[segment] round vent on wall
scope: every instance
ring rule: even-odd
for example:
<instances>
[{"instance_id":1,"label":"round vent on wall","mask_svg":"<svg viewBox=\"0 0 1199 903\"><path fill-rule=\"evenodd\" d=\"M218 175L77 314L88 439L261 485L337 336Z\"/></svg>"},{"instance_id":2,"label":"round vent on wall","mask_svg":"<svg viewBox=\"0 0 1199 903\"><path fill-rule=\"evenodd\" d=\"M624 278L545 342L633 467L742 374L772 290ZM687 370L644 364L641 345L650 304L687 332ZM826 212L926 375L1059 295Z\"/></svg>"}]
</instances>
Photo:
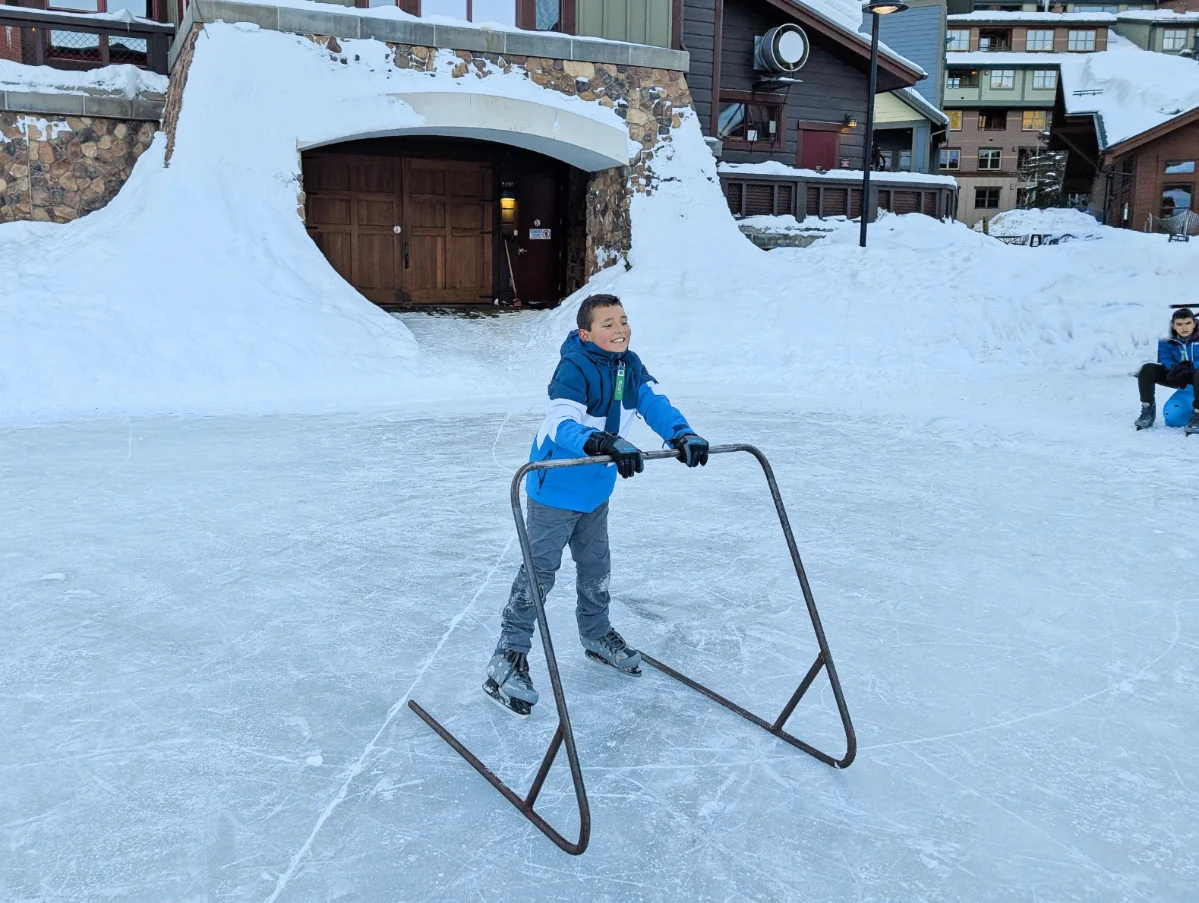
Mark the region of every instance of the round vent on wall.
<instances>
[{"instance_id":1,"label":"round vent on wall","mask_svg":"<svg viewBox=\"0 0 1199 903\"><path fill-rule=\"evenodd\" d=\"M797 25L789 23L769 29L764 35L755 38L755 70L780 73L789 73L797 71L805 64L809 54L809 43L805 32Z\"/></svg>"}]
</instances>

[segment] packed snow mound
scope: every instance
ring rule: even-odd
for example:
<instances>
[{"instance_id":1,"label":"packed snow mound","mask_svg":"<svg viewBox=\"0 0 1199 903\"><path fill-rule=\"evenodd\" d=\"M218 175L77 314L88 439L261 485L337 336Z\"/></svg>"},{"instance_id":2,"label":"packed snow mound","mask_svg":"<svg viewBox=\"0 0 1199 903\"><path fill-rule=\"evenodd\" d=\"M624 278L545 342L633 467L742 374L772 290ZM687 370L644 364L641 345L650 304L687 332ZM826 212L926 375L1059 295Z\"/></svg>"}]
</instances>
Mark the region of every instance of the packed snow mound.
<instances>
[{"instance_id":1,"label":"packed snow mound","mask_svg":"<svg viewBox=\"0 0 1199 903\"><path fill-rule=\"evenodd\" d=\"M49 66L31 66L0 59L0 90L45 93L78 93L89 91L135 98L147 93L167 93L168 77L126 64L114 65L78 72L53 68Z\"/></svg>"},{"instance_id":2,"label":"packed snow mound","mask_svg":"<svg viewBox=\"0 0 1199 903\"><path fill-rule=\"evenodd\" d=\"M963 226L918 215L884 215L869 227L867 250L860 249L858 224L835 230L808 248L762 251L739 233L716 183L716 164L695 129L684 129L660 152L655 170L665 177L652 195L634 198L632 268L614 267L600 273L584 291L545 319L544 341L560 340L573 321L578 299L588 291L611 291L625 299L633 330L633 346L664 385L760 392L915 391L952 384L963 375L1101 366L1149 357L1173 302L1190 298L1199 275L1199 245L1167 244L1164 237L1108 228L1103 242L1077 242L1042 248L1013 247Z\"/></svg>"},{"instance_id":3,"label":"packed snow mound","mask_svg":"<svg viewBox=\"0 0 1199 903\"><path fill-rule=\"evenodd\" d=\"M446 50L436 60L446 78L397 68L385 42L344 40L340 59L303 36L259 30L255 25L206 24L189 72L169 167L162 135L137 163L132 178L106 208L70 224L16 223L0 226L0 417L223 411L313 410L404 403L418 381L454 392L459 375L418 367L418 345L406 326L357 294L333 269L309 236L297 211L301 148L419 125L425 120L396 94L431 90L505 94L569 108L576 113L625 128L615 111L536 86L522 74L492 73L487 79L447 77L458 59Z\"/></svg>"},{"instance_id":4,"label":"packed snow mound","mask_svg":"<svg viewBox=\"0 0 1199 903\"><path fill-rule=\"evenodd\" d=\"M989 227L990 234L998 236L1055 235L1071 235L1077 237L1096 237L1116 231L1116 238L1120 237L1118 230L1103 226L1091 214L1072 208L1048 208L1044 209L1019 209L1002 212L990 220Z\"/></svg>"}]
</instances>

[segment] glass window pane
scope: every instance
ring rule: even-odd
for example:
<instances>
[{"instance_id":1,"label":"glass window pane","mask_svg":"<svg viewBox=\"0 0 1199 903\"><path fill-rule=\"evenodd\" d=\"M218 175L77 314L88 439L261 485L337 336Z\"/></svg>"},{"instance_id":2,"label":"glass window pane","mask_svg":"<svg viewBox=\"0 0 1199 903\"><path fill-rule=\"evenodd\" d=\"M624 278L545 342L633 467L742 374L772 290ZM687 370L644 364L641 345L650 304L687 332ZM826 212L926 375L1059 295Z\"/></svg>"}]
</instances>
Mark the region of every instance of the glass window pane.
<instances>
[{"instance_id":1,"label":"glass window pane","mask_svg":"<svg viewBox=\"0 0 1199 903\"><path fill-rule=\"evenodd\" d=\"M555 30L559 27L561 14L561 0L536 0L535 7L535 29L546 31Z\"/></svg>"},{"instance_id":2,"label":"glass window pane","mask_svg":"<svg viewBox=\"0 0 1199 903\"><path fill-rule=\"evenodd\" d=\"M147 9L148 5L147 0L107 0L107 12L115 12L121 10L127 10L137 17L147 17Z\"/></svg>"},{"instance_id":3,"label":"glass window pane","mask_svg":"<svg viewBox=\"0 0 1199 903\"><path fill-rule=\"evenodd\" d=\"M1192 203L1193 185L1169 185L1164 187L1162 195L1162 216L1167 217L1191 209Z\"/></svg>"},{"instance_id":4,"label":"glass window pane","mask_svg":"<svg viewBox=\"0 0 1199 903\"><path fill-rule=\"evenodd\" d=\"M465 20L467 15L466 0L422 0L421 7L421 13L423 17L434 16L444 16Z\"/></svg>"},{"instance_id":5,"label":"glass window pane","mask_svg":"<svg viewBox=\"0 0 1199 903\"><path fill-rule=\"evenodd\" d=\"M516 25L516 0L473 0L472 20L477 23L496 23L511 26Z\"/></svg>"},{"instance_id":6,"label":"glass window pane","mask_svg":"<svg viewBox=\"0 0 1199 903\"><path fill-rule=\"evenodd\" d=\"M1191 174L1195 172L1195 161L1169 161L1165 163L1164 174Z\"/></svg>"},{"instance_id":7,"label":"glass window pane","mask_svg":"<svg viewBox=\"0 0 1199 903\"><path fill-rule=\"evenodd\" d=\"M718 137L725 138L743 135L746 116L746 109L744 104L738 103L731 103L724 106L718 117Z\"/></svg>"}]
</instances>

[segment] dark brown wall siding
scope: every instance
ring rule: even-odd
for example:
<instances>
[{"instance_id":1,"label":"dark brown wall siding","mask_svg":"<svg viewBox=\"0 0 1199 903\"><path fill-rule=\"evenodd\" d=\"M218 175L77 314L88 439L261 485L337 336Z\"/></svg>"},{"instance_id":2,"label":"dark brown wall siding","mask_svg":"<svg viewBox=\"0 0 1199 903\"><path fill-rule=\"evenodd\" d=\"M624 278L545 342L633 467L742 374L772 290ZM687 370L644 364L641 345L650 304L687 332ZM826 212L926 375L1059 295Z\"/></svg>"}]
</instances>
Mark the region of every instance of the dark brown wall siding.
<instances>
[{"instance_id":1,"label":"dark brown wall siding","mask_svg":"<svg viewBox=\"0 0 1199 903\"><path fill-rule=\"evenodd\" d=\"M683 38L685 48L690 54L690 67L687 78L695 108L703 131L707 134L711 118L712 90L712 77L715 7L718 0L685 0Z\"/></svg>"},{"instance_id":2,"label":"dark brown wall siding","mask_svg":"<svg viewBox=\"0 0 1199 903\"><path fill-rule=\"evenodd\" d=\"M797 74L802 83L791 85L785 112L785 143L774 153L740 151L725 148L724 159L730 162L747 162L773 159L795 165L797 151L797 120L840 122L848 112L859 122L858 128L841 134L841 157L850 159L853 168L861 168L868 85L868 77L815 44L816 36L808 33L813 42L808 61ZM753 72L753 39L772 27L788 20L782 16L774 16L736 0L727 0L724 15L724 34L722 56L722 88L749 92L762 74ZM696 87L704 79L695 76L694 72L687 77L695 98L698 94ZM689 2L686 17L693 18L692 6ZM783 94L787 88L771 89Z\"/></svg>"}]
</instances>

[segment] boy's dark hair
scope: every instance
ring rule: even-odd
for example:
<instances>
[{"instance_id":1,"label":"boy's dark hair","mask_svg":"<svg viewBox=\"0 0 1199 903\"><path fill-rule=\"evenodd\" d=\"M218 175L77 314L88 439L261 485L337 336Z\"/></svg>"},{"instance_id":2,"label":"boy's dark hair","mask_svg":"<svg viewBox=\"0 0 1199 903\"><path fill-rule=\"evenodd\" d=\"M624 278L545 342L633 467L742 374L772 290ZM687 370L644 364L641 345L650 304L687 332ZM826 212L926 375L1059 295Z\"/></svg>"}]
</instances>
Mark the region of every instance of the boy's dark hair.
<instances>
[{"instance_id":1,"label":"boy's dark hair","mask_svg":"<svg viewBox=\"0 0 1199 903\"><path fill-rule=\"evenodd\" d=\"M621 300L616 295L600 293L592 295L583 300L578 311L576 320L579 330L590 330L593 326L595 309L612 306L623 306Z\"/></svg>"}]
</instances>

